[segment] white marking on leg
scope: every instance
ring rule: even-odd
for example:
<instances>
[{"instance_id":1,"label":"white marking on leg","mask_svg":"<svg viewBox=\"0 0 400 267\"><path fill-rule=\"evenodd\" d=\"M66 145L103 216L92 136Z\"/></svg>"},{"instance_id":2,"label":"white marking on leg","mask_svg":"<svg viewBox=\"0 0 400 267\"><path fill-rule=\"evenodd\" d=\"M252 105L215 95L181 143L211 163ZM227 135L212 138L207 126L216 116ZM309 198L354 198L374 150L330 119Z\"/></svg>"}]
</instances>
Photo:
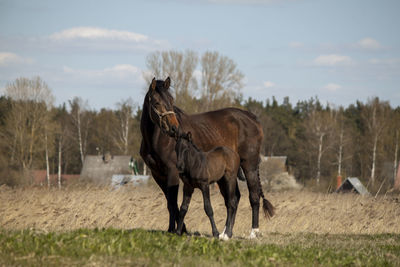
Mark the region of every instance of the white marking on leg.
<instances>
[{"instance_id":1,"label":"white marking on leg","mask_svg":"<svg viewBox=\"0 0 400 267\"><path fill-rule=\"evenodd\" d=\"M223 233L222 236L220 234L219 238L220 240L227 241L230 239L227 234Z\"/></svg>"},{"instance_id":2,"label":"white marking on leg","mask_svg":"<svg viewBox=\"0 0 400 267\"><path fill-rule=\"evenodd\" d=\"M219 236L219 239L223 239L225 234L226 228L226 226L225 226L223 231L222 232Z\"/></svg>"},{"instance_id":3,"label":"white marking on leg","mask_svg":"<svg viewBox=\"0 0 400 267\"><path fill-rule=\"evenodd\" d=\"M249 238L252 239L254 239L258 237L260 233L259 228L252 228Z\"/></svg>"}]
</instances>

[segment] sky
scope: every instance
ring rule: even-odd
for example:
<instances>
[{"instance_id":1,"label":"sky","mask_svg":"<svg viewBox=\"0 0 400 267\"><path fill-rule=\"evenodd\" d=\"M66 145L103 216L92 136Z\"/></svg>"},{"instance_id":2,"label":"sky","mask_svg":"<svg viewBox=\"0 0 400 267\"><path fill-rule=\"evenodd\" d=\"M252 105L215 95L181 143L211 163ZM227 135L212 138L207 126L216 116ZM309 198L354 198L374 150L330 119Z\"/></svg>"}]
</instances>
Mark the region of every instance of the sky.
<instances>
[{"instance_id":1,"label":"sky","mask_svg":"<svg viewBox=\"0 0 400 267\"><path fill-rule=\"evenodd\" d=\"M102 1L76 0L63 1L53 0L0 0L0 94L4 94L5 87L20 77L32 78L38 75L49 85L55 97L57 106L77 96L88 101L92 109L115 108L117 103L130 97L141 106L147 85L143 78L146 67L146 58L151 52L173 50L184 51L189 49L201 54L207 51L215 51L232 59L245 76L242 91L245 100L249 97L262 101L275 97L280 103L287 95L292 104L317 96L321 102L345 107L359 100L365 102L376 96L396 107L400 105L400 1L394 0L197 0ZM167 77L155 77L162 80Z\"/></svg>"}]
</instances>

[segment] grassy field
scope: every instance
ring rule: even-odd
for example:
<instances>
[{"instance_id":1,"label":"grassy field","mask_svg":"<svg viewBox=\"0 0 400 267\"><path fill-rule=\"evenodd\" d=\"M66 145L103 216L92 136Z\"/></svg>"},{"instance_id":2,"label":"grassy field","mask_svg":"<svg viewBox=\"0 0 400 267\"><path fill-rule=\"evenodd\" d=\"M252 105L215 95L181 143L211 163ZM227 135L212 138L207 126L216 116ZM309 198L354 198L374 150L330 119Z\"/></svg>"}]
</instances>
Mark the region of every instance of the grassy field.
<instances>
[{"instance_id":1,"label":"grassy field","mask_svg":"<svg viewBox=\"0 0 400 267\"><path fill-rule=\"evenodd\" d=\"M280 265L303 266L400 266L400 234L353 235L289 234L268 234L256 241L241 239L236 239L226 242L220 241L212 238L195 236L178 236L161 231L142 230L90 229L82 229L62 233L54 232L46 233L30 230L15 231L5 230L0 230L0 265L50 266L54 265L125 266L129 265L142 266L169 266L173 265L192 266L257 266Z\"/></svg>"},{"instance_id":2,"label":"grassy field","mask_svg":"<svg viewBox=\"0 0 400 267\"><path fill-rule=\"evenodd\" d=\"M400 195L365 197L353 194L334 194L314 193L305 190L267 193L267 197L276 207L276 214L270 221L260 217L260 230L264 236L256 240L247 240L251 227L251 212L247 190L243 190L234 228L234 239L225 243L208 237L211 233L209 221L203 209L203 202L200 192L195 191L185 222L189 232L197 234L181 237L163 232L168 226L168 214L165 198L158 187L137 187L120 190L93 186L66 188L62 190L38 188L10 188L2 186L0 190L0 266L172 266L313 266L400 266ZM223 229L226 213L224 202L217 188L212 188L211 195L216 223L219 230ZM183 197L180 191L179 203Z\"/></svg>"}]
</instances>

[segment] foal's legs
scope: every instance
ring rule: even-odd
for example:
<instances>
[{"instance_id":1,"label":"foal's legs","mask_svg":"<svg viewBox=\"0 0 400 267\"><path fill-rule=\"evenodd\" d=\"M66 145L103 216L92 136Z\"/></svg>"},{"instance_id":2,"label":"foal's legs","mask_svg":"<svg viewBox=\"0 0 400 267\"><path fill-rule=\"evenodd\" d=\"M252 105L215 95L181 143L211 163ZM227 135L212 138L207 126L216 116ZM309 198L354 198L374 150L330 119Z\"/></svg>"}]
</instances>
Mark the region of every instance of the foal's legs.
<instances>
[{"instance_id":1,"label":"foal's legs","mask_svg":"<svg viewBox=\"0 0 400 267\"><path fill-rule=\"evenodd\" d=\"M227 203L228 214L226 228L226 234L230 239L232 236L232 232L234 223L239 199L238 200L238 194L237 196L238 191L236 178L236 174L234 175L225 177L227 185L227 194L228 198ZM240 198L240 192L239 194L239 198Z\"/></svg>"},{"instance_id":2,"label":"foal's legs","mask_svg":"<svg viewBox=\"0 0 400 267\"><path fill-rule=\"evenodd\" d=\"M219 236L220 240L221 239L227 240L229 238L226 233L229 220L229 211L228 204L229 206L228 193L228 186L225 177L223 177L217 182L221 193L224 199L224 201L226 208L227 215L226 216L226 221L225 226L223 231Z\"/></svg>"},{"instance_id":3,"label":"foal's legs","mask_svg":"<svg viewBox=\"0 0 400 267\"><path fill-rule=\"evenodd\" d=\"M236 189L235 187L235 192L236 206L235 204L232 220L232 230L235 222L236 214L237 210L241 195L239 190L237 181L235 179Z\"/></svg>"},{"instance_id":4,"label":"foal's legs","mask_svg":"<svg viewBox=\"0 0 400 267\"><path fill-rule=\"evenodd\" d=\"M183 191L183 198L181 206L179 213L179 216L177 228L177 234L180 235L182 234L182 230L184 223L183 225L184 218L187 212L190 202L194 189L193 187L187 184L184 184Z\"/></svg>"},{"instance_id":5,"label":"foal's legs","mask_svg":"<svg viewBox=\"0 0 400 267\"><path fill-rule=\"evenodd\" d=\"M209 184L208 183L204 183L206 184L201 185L200 189L201 189L203 197L204 204L204 208L207 215L209 217L212 228L212 233L214 237L218 237L219 233L216 226L213 215L213 210L211 205L209 188Z\"/></svg>"},{"instance_id":6,"label":"foal's legs","mask_svg":"<svg viewBox=\"0 0 400 267\"><path fill-rule=\"evenodd\" d=\"M238 204L240 198L240 194L236 180L236 176L228 178L225 176L218 181L218 183L221 193L223 196L225 201L225 205L227 210L227 217L224 232L220 235L220 239L228 239L232 237L232 232L235 220L236 213Z\"/></svg>"}]
</instances>

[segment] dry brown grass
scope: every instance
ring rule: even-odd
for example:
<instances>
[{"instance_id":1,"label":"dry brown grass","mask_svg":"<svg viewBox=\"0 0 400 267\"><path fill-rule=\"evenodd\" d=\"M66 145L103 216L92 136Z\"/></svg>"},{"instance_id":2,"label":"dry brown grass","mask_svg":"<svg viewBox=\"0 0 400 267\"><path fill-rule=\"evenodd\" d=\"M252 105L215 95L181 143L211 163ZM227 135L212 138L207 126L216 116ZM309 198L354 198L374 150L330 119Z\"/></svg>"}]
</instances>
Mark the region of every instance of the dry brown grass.
<instances>
[{"instance_id":1,"label":"dry brown grass","mask_svg":"<svg viewBox=\"0 0 400 267\"><path fill-rule=\"evenodd\" d=\"M168 215L165 198L160 189L153 186L147 186L114 190L92 186L76 187L61 190L53 189L49 190L38 188L14 189L2 186L0 190L0 228L13 230L32 228L42 231L66 231L81 228L106 228L110 227L124 229L141 228L145 229L166 230L168 226ZM276 206L276 215L269 222L260 216L260 230L265 233L280 233L357 234L400 233L400 209L399 196L374 197L364 197L353 194L331 194L313 193L305 191L293 191L289 192L267 193L267 198ZM196 189L185 221L190 232L211 233L209 221L203 209L203 202L200 192ZM235 237L247 237L251 228L251 211L247 189L242 191L242 197L239 205L234 232ZM217 188L213 187L211 195L216 222L219 230L223 229L226 213L222 198ZM179 195L179 202L181 201L182 191Z\"/></svg>"}]
</instances>

